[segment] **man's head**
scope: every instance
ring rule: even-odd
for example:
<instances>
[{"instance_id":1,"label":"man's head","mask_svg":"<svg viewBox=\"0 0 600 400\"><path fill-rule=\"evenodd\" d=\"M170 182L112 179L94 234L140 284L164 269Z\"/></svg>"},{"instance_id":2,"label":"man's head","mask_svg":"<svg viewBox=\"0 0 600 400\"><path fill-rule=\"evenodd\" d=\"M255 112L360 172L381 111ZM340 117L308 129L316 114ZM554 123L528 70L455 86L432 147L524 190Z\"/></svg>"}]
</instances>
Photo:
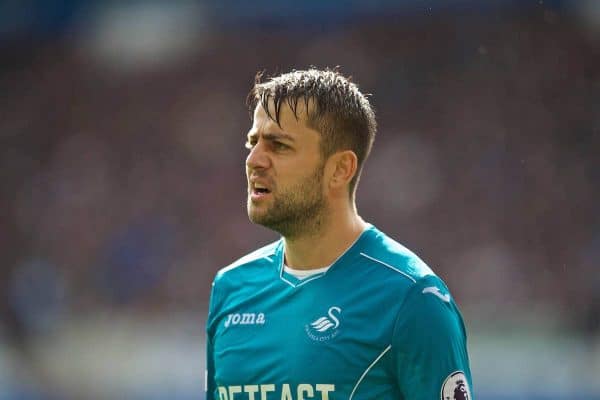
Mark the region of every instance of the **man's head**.
<instances>
[{"instance_id":1,"label":"man's head","mask_svg":"<svg viewBox=\"0 0 600 400\"><path fill-rule=\"evenodd\" d=\"M376 134L376 122L374 113L368 100L350 80L334 70L324 70L310 69L286 73L262 82L262 74L257 74L255 84L248 96L248 103L251 113L260 103L270 118L280 125L281 109L286 105L290 108L296 118L300 118L298 105L302 103L308 110L305 120L306 125L320 133L320 147L321 155L324 160L337 151L350 150L355 153L358 163L356 173L349 185L349 195L354 196L363 164L370 152Z\"/></svg>"},{"instance_id":2,"label":"man's head","mask_svg":"<svg viewBox=\"0 0 600 400\"><path fill-rule=\"evenodd\" d=\"M374 114L367 100L352 83L335 71L312 70L296 71L261 82L259 75L248 97L249 106L253 112L253 126L249 132L247 145L250 150L246 163L249 190L248 211L251 220L277 231L289 238L317 230L331 214L332 201L352 205L356 186L362 166L370 151L376 130Z\"/></svg>"}]
</instances>

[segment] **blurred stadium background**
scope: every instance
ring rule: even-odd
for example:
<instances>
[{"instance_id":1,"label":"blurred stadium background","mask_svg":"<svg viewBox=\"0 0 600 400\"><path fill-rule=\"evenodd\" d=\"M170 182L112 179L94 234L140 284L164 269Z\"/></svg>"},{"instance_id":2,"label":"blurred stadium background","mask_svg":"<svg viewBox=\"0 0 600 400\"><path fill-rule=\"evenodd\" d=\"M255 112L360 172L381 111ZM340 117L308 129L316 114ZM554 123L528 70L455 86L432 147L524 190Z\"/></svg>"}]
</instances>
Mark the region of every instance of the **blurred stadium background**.
<instances>
[{"instance_id":1,"label":"blurred stadium background","mask_svg":"<svg viewBox=\"0 0 600 400\"><path fill-rule=\"evenodd\" d=\"M360 214L422 256L448 282L468 324L476 399L513 400L600 399L600 1L411 0L399 1L164 1L0 0L0 400L101 399L203 399L204 324L211 279L216 271L250 249L276 238L271 232L246 222L243 142L250 123L244 101L257 70L275 73L295 68L339 66L372 96L381 129L358 192Z\"/></svg>"}]
</instances>

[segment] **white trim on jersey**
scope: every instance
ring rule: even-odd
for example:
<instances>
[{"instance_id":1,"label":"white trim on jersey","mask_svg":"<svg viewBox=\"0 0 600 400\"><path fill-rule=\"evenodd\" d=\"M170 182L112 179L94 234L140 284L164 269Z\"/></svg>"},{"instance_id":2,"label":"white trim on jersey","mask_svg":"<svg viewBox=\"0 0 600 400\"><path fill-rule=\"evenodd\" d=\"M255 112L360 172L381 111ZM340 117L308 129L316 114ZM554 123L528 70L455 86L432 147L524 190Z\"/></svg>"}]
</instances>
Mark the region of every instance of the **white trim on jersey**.
<instances>
[{"instance_id":1,"label":"white trim on jersey","mask_svg":"<svg viewBox=\"0 0 600 400\"><path fill-rule=\"evenodd\" d=\"M414 283L416 283L416 280L412 277L404 272L384 262L366 254L362 252L361 251L360 255L375 262L379 263L401 274L409 279Z\"/></svg>"},{"instance_id":2,"label":"white trim on jersey","mask_svg":"<svg viewBox=\"0 0 600 400\"><path fill-rule=\"evenodd\" d=\"M283 267L282 267L279 275L280 279L288 284L293 287L298 287L303 285L309 282L324 276L327 271L319 273L316 274L308 277L301 280L297 283L292 282L286 278L283 274L284 272Z\"/></svg>"},{"instance_id":3,"label":"white trim on jersey","mask_svg":"<svg viewBox=\"0 0 600 400\"><path fill-rule=\"evenodd\" d=\"M363 373L355 385L350 395L348 400L352 400L353 397L358 387L364 378L367 374L382 357L390 350L392 346L390 343L383 351L368 367Z\"/></svg>"},{"instance_id":4,"label":"white trim on jersey","mask_svg":"<svg viewBox=\"0 0 600 400\"><path fill-rule=\"evenodd\" d=\"M217 274L221 275L226 273L234 269L250 265L254 261L265 259L272 261L272 256L275 255L276 247L280 241L276 241L252 252L242 257L236 261L229 265L217 271ZM265 251L265 248L270 247L268 246L274 247L268 252ZM261 252L266 252L263 254L258 256Z\"/></svg>"}]
</instances>

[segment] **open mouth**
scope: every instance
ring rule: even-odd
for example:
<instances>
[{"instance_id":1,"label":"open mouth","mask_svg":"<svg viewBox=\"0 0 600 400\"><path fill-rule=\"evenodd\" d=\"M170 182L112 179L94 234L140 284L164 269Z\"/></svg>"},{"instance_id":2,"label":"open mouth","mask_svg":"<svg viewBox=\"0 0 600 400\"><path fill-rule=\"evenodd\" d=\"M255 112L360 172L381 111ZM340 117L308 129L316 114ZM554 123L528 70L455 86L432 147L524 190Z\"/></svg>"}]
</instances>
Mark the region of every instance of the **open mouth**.
<instances>
[{"instance_id":1,"label":"open mouth","mask_svg":"<svg viewBox=\"0 0 600 400\"><path fill-rule=\"evenodd\" d=\"M252 186L251 191L251 198L255 200L261 199L262 198L270 194L271 190L267 187L263 185L258 183L254 183Z\"/></svg>"},{"instance_id":2,"label":"open mouth","mask_svg":"<svg viewBox=\"0 0 600 400\"><path fill-rule=\"evenodd\" d=\"M252 185L252 193L258 195L262 195L269 194L271 191L266 185L256 182Z\"/></svg>"}]
</instances>

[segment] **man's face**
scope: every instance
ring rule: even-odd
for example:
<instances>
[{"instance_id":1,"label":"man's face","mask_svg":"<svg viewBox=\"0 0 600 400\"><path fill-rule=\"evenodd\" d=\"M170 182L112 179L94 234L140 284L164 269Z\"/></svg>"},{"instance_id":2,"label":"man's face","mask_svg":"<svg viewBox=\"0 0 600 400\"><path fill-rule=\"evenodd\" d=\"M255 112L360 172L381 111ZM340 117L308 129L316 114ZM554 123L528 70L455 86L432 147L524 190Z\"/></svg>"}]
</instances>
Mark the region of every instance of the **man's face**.
<instances>
[{"instance_id":1,"label":"man's face","mask_svg":"<svg viewBox=\"0 0 600 400\"><path fill-rule=\"evenodd\" d=\"M247 146L250 151L246 160L246 173L248 181L248 194L247 209L250 220L276 231L288 238L316 229L323 221L327 207L327 203L323 190L323 165L320 153L320 134L305 124L305 110L300 106L305 102L298 102L298 121L287 104L283 101L280 113L281 128L274 121L270 119L260 104L255 108L253 124L248 134Z\"/></svg>"}]
</instances>

